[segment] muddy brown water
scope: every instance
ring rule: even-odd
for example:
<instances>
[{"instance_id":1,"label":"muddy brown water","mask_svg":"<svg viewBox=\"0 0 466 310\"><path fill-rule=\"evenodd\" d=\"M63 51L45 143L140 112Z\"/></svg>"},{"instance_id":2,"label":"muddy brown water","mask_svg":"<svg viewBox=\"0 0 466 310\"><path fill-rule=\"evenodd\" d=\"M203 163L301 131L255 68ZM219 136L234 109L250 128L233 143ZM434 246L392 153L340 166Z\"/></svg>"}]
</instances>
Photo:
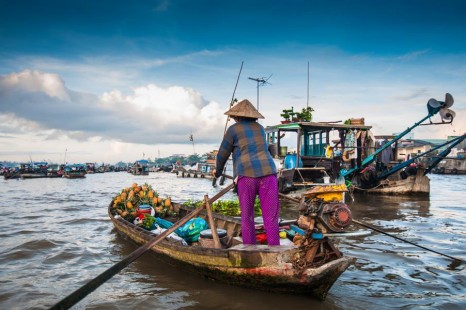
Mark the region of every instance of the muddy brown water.
<instances>
[{"instance_id":1,"label":"muddy brown water","mask_svg":"<svg viewBox=\"0 0 466 310\"><path fill-rule=\"evenodd\" d=\"M162 196L169 195L175 200L200 199L207 193L211 198L220 188L212 189L210 180L179 178L169 173L151 173L147 176L133 176L123 172L88 175L85 179L50 179L0 180L0 208L3 212L0 230L0 309L46 309L135 250L137 245L117 234L107 216L106 209L113 196L134 182L151 184ZM341 251L358 259L335 283L325 301L317 301L305 296L276 294L222 284L160 262L154 254L146 254L104 284L76 305L75 309L466 309L466 279L465 264L456 265L449 259L375 232L368 235L336 240ZM465 206L466 176L431 175L431 197L367 196L356 196L354 201L347 197L355 219L366 222L397 236L446 254L466 260L466 210ZM293 205L282 204L282 218L289 218L298 213ZM227 198L232 198L235 194L228 194Z\"/></svg>"}]
</instances>

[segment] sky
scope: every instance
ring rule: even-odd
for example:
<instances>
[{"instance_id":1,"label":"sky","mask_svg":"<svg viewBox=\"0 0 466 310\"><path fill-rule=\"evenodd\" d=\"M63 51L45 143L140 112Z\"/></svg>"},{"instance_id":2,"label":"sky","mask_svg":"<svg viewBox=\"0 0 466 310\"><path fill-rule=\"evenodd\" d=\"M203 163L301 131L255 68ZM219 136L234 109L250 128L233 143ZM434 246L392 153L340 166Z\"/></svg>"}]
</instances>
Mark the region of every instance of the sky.
<instances>
[{"instance_id":1,"label":"sky","mask_svg":"<svg viewBox=\"0 0 466 310\"><path fill-rule=\"evenodd\" d=\"M457 113L453 123L439 126L419 126L412 132L417 139L441 139L466 132L466 1L445 0L363 1L262 0L210 1L205 0L99 1L75 0L61 1L0 1L0 161L39 161L80 163L85 162L110 163L169 156L173 154L203 154L219 147L226 126L231 125L224 114L233 98L250 100L266 118L260 122L265 126L279 124L283 109L300 110L308 105L313 107L313 121L339 121L363 117L376 136L400 132L427 116L426 104L431 97L444 102L446 93L451 93L456 103L450 108ZM267 83L259 87L251 78L267 79ZM440 121L437 114L431 121Z\"/></svg>"}]
</instances>

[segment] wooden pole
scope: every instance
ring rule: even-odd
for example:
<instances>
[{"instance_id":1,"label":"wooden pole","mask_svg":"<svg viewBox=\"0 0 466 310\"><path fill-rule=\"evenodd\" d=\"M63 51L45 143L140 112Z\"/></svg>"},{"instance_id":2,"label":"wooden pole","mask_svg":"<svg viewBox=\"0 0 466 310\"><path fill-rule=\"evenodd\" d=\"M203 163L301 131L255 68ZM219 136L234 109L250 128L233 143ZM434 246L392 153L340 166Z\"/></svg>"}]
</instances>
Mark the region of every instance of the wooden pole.
<instances>
[{"instance_id":1,"label":"wooden pole","mask_svg":"<svg viewBox=\"0 0 466 310\"><path fill-rule=\"evenodd\" d=\"M208 221L210 226L214 243L214 247L218 249L221 248L221 245L216 227L213 216L211 206L208 200L208 196L206 194L204 197L204 203L206 208Z\"/></svg>"}]
</instances>

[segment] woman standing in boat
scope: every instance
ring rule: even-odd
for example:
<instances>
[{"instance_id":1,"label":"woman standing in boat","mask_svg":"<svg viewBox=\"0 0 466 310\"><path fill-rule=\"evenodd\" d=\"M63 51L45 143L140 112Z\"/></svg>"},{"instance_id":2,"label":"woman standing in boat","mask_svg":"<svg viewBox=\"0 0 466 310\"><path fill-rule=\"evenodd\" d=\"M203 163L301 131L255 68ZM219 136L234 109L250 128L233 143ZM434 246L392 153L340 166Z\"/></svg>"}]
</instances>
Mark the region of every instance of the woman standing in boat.
<instances>
[{"instance_id":1,"label":"woman standing in boat","mask_svg":"<svg viewBox=\"0 0 466 310\"><path fill-rule=\"evenodd\" d=\"M234 119L236 123L229 127L224 137L217 155L215 177L219 178L231 153L233 158L234 176L237 180L237 190L241 211L243 244L256 244L256 240L254 220L254 204L256 195L259 195L268 245L280 245L278 224L279 216L279 208L278 187L276 166L268 149L264 128L257 122L258 118L264 118L248 100L243 100L224 113Z\"/></svg>"}]
</instances>

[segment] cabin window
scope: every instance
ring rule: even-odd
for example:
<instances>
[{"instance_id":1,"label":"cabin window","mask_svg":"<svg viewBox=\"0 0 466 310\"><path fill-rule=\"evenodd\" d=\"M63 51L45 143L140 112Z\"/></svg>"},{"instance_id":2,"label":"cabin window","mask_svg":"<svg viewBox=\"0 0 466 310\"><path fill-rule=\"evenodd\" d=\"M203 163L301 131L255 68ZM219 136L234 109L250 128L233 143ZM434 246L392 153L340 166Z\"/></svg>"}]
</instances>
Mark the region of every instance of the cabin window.
<instances>
[{"instance_id":1,"label":"cabin window","mask_svg":"<svg viewBox=\"0 0 466 310\"><path fill-rule=\"evenodd\" d=\"M306 156L325 156L325 149L327 145L327 132L315 131L317 132L304 132L302 136L301 145L301 155Z\"/></svg>"}]
</instances>

